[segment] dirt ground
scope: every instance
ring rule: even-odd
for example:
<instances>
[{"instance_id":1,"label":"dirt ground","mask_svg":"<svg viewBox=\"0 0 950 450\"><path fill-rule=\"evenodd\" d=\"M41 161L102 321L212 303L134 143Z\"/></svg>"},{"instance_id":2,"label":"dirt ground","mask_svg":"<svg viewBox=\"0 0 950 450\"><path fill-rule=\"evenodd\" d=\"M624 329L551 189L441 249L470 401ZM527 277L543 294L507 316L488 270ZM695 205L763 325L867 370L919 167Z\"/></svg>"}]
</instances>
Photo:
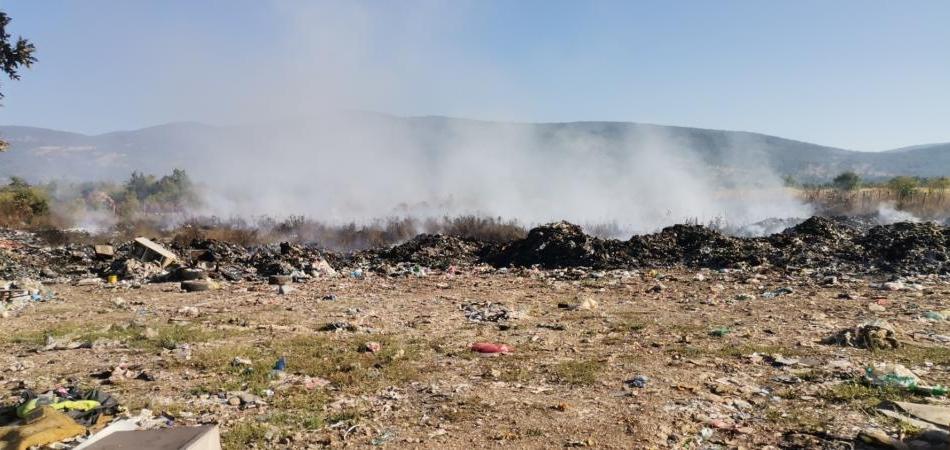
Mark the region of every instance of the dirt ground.
<instances>
[{"instance_id":1,"label":"dirt ground","mask_svg":"<svg viewBox=\"0 0 950 450\"><path fill-rule=\"evenodd\" d=\"M869 387L860 378L871 363L902 363L930 384L950 385L950 347L940 339L950 334L950 321L924 318L927 312L950 310L950 282L937 276L905 281L905 289L892 291L876 286L887 279L841 277L833 283L802 274L665 270L657 272L503 271L474 269L470 272L412 277L322 278L298 284L284 296L272 285L243 282L200 293L181 293L177 283L147 284L139 288L54 285L58 300L35 304L0 322L0 405L14 404L22 388L44 391L66 383L99 388L114 394L132 415L145 407L180 424L219 423L226 448L299 448L383 446L393 448L862 448L853 439L863 428L878 427L895 436L917 430L876 412L880 402L898 399L946 404L946 398L928 398L897 388ZM819 343L836 332L879 317L894 325L904 345L895 350L870 350ZM464 304L495 302L507 309L509 320L476 322L466 318ZM470 350L471 342L507 343L512 353L485 357ZM793 291L768 299L761 294L785 287ZM282 374L270 370L281 355L287 362ZM636 376L646 377L645 387L632 386ZM371 342L380 344L378 352L365 351Z\"/></svg>"}]
</instances>

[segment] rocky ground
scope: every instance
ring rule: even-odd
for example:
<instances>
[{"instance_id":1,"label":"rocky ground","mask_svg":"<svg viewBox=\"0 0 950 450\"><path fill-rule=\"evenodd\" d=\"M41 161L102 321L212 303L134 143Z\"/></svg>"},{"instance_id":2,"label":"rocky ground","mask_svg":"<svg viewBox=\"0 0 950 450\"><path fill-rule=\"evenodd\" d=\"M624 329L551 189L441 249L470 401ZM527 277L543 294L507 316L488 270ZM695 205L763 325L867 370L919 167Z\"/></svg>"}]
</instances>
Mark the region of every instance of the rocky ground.
<instances>
[{"instance_id":1,"label":"rocky ground","mask_svg":"<svg viewBox=\"0 0 950 450\"><path fill-rule=\"evenodd\" d=\"M175 282L77 286L75 280L47 285L56 295L9 312L0 322L0 405L12 405L23 388L44 391L64 384L97 387L114 394L130 415L146 409L176 424L220 423L226 448L406 447L411 448L587 447L608 448L875 448L865 441L899 438L892 448L946 448L946 443L924 444L920 428L880 413L893 401L948 405L939 385L950 385L949 279L941 274L896 276L894 272L854 273L839 269L775 267L764 258L733 270L639 264L624 270L497 268L475 262L457 267L359 272L341 269L337 276L315 274L283 291L256 277L219 278L219 289L185 294ZM931 390L875 385L866 376L881 363L904 365ZM689 238L679 243L687 254L710 260L749 253L750 242L726 238L710 251L688 247ZM579 262L592 255L633 255L589 239L561 249L574 250ZM846 239L820 227L808 237L787 235L788 245L829 240ZM505 344L511 352L485 356L470 349L474 342ZM534 246L525 243L503 253L515 267ZM425 248L394 249L401 259L424 262ZM287 364L283 371L271 370L281 356ZM456 241L465 255L480 251ZM684 228L678 236L696 236L696 229Z\"/></svg>"}]
</instances>

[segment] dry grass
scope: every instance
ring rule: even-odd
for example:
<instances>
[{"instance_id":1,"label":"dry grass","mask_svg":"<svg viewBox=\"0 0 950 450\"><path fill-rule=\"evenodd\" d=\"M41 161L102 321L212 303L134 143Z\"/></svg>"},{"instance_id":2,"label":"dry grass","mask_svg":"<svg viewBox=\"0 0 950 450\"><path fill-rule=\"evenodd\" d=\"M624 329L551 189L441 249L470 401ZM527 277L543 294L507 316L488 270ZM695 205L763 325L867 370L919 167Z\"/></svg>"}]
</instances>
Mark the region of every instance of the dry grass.
<instances>
[{"instance_id":1,"label":"dry grass","mask_svg":"<svg viewBox=\"0 0 950 450\"><path fill-rule=\"evenodd\" d=\"M803 189L797 191L799 198L817 208L817 212L827 215L861 215L876 214L882 205L891 205L899 210L908 212L918 217L926 219L938 219L947 216L950 211L950 190L933 188L918 188L908 195L902 195L891 189L875 187L859 189L852 191L844 191L831 188L823 188Z\"/></svg>"}]
</instances>

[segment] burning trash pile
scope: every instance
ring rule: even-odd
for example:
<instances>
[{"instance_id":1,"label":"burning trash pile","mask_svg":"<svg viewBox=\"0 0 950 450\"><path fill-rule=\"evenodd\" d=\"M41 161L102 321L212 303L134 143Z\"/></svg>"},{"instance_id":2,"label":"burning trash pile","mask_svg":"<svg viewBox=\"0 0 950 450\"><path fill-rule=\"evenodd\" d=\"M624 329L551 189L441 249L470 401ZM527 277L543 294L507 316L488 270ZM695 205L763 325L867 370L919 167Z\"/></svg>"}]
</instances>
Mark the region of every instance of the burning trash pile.
<instances>
[{"instance_id":1,"label":"burning trash pile","mask_svg":"<svg viewBox=\"0 0 950 450\"><path fill-rule=\"evenodd\" d=\"M863 228L847 218L814 217L781 232L765 237L732 237L700 225L673 225L656 233L636 236L626 241L589 236L578 226L563 221L533 228L525 238L499 244L452 236L423 234L393 247L349 253L335 253L322 250L316 245L282 244L246 247L233 243L209 239L187 242L157 241L141 238L112 245L47 245L34 234L0 229L0 280L36 280L50 283L95 279L133 283L164 282L264 280L275 276L297 281L320 276L335 276L339 272L364 274L363 270L391 276L424 275L430 269L443 270L480 265L497 267L538 267L544 269L583 268L602 270L684 266L715 269L769 266L784 270L812 269L822 273L845 272L885 272L905 275L950 273L950 234L945 226L925 223L901 223Z\"/></svg>"},{"instance_id":2,"label":"burning trash pile","mask_svg":"<svg viewBox=\"0 0 950 450\"><path fill-rule=\"evenodd\" d=\"M621 268L635 266L638 262L629 250L629 246L622 241L600 239L585 234L579 226L561 221L532 229L524 239L515 241L503 246L485 259L494 265L503 267L510 266L538 266L549 269L568 267L588 267L598 269Z\"/></svg>"}]
</instances>

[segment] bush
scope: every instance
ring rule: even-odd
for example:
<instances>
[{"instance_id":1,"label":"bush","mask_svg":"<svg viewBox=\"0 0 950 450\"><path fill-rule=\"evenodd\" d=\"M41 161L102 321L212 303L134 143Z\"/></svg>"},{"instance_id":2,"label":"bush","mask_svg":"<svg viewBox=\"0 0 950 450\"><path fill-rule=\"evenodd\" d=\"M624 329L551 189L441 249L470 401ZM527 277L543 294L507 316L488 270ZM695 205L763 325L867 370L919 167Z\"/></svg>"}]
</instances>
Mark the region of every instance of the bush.
<instances>
[{"instance_id":1,"label":"bush","mask_svg":"<svg viewBox=\"0 0 950 450\"><path fill-rule=\"evenodd\" d=\"M0 225L7 226L19 226L30 225L47 220L50 211L49 194L44 189L32 186L22 179L13 176L7 186L0 188Z\"/></svg>"},{"instance_id":2,"label":"bush","mask_svg":"<svg viewBox=\"0 0 950 450\"><path fill-rule=\"evenodd\" d=\"M852 171L847 171L840 174L834 178L832 184L837 189L845 191L850 191L857 190L861 185L861 177Z\"/></svg>"},{"instance_id":3,"label":"bush","mask_svg":"<svg viewBox=\"0 0 950 450\"><path fill-rule=\"evenodd\" d=\"M919 180L915 178L906 176L897 176L888 181L887 187L901 199L907 198L915 192L919 184Z\"/></svg>"}]
</instances>

